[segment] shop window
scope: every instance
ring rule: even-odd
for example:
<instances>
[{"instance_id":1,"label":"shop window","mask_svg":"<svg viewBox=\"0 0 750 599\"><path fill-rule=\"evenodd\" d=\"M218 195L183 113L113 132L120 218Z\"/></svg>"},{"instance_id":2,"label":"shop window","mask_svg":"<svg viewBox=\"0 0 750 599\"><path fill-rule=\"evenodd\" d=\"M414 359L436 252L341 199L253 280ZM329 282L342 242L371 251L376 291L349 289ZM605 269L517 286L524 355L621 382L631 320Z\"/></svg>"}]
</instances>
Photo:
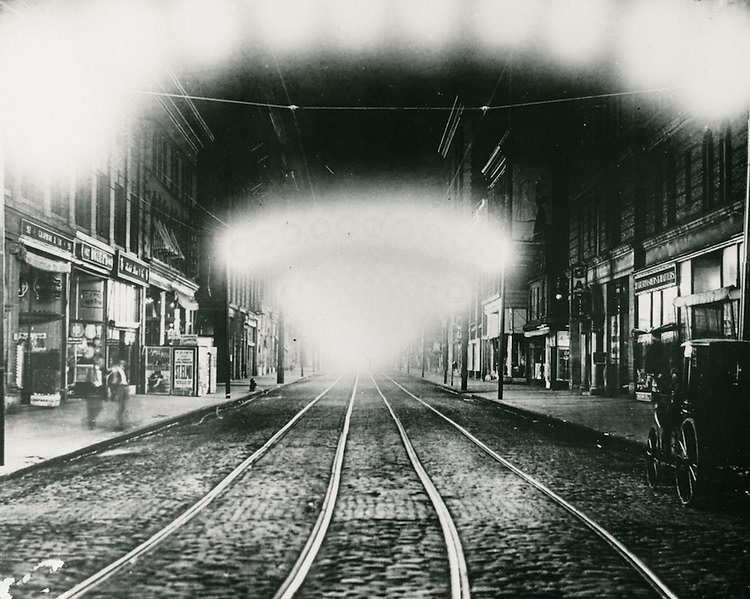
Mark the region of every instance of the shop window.
<instances>
[{"instance_id":1,"label":"shop window","mask_svg":"<svg viewBox=\"0 0 750 599\"><path fill-rule=\"evenodd\" d=\"M724 249L722 253L722 287L733 286L739 286L738 271L738 261L739 245L733 245Z\"/></svg>"},{"instance_id":2,"label":"shop window","mask_svg":"<svg viewBox=\"0 0 750 599\"><path fill-rule=\"evenodd\" d=\"M91 177L88 173L83 175L76 180L75 196L74 200L75 204L75 219L77 227L86 231L90 231L91 225L91 210L92 206L91 195Z\"/></svg>"},{"instance_id":3,"label":"shop window","mask_svg":"<svg viewBox=\"0 0 750 599\"><path fill-rule=\"evenodd\" d=\"M50 195L51 209L54 214L67 219L69 212L69 184L67 180L57 180L52 183L50 189Z\"/></svg>"},{"instance_id":4,"label":"shop window","mask_svg":"<svg viewBox=\"0 0 750 599\"><path fill-rule=\"evenodd\" d=\"M124 248L126 244L127 234L127 207L126 192L123 186L116 184L114 195L114 241L116 245Z\"/></svg>"},{"instance_id":5,"label":"shop window","mask_svg":"<svg viewBox=\"0 0 750 599\"><path fill-rule=\"evenodd\" d=\"M676 322L675 318L674 300L677 296L677 287L670 287L662 290L655 291L650 293L644 293L637 296L637 315L638 329L646 331L668 324Z\"/></svg>"},{"instance_id":6,"label":"shop window","mask_svg":"<svg viewBox=\"0 0 750 599\"><path fill-rule=\"evenodd\" d=\"M714 146L713 135L710 129L707 129L704 134L702 148L702 175L703 205L704 209L710 209L713 205L715 200L714 187Z\"/></svg>"},{"instance_id":7,"label":"shop window","mask_svg":"<svg viewBox=\"0 0 750 599\"><path fill-rule=\"evenodd\" d=\"M694 258L692 262L692 287L693 293L698 293L721 288L721 252L712 252L712 253Z\"/></svg>"},{"instance_id":8,"label":"shop window","mask_svg":"<svg viewBox=\"0 0 750 599\"><path fill-rule=\"evenodd\" d=\"M692 269L690 260L678 264L679 272L679 287L680 295L684 296L692 294Z\"/></svg>"},{"instance_id":9,"label":"shop window","mask_svg":"<svg viewBox=\"0 0 750 599\"><path fill-rule=\"evenodd\" d=\"M111 281L109 285L108 301L107 305L108 319L116 322L135 323L140 321L139 291L136 286L120 281Z\"/></svg>"},{"instance_id":10,"label":"shop window","mask_svg":"<svg viewBox=\"0 0 750 599\"><path fill-rule=\"evenodd\" d=\"M140 217L141 212L140 207L140 200L136 195L131 195L130 204L130 229L129 233L130 237L129 242L129 250L135 253L138 253L139 245L139 232L141 228Z\"/></svg>"},{"instance_id":11,"label":"shop window","mask_svg":"<svg viewBox=\"0 0 750 599\"><path fill-rule=\"evenodd\" d=\"M109 240L110 230L110 189L109 176L104 173L98 173L96 179L96 233L105 240Z\"/></svg>"}]
</instances>

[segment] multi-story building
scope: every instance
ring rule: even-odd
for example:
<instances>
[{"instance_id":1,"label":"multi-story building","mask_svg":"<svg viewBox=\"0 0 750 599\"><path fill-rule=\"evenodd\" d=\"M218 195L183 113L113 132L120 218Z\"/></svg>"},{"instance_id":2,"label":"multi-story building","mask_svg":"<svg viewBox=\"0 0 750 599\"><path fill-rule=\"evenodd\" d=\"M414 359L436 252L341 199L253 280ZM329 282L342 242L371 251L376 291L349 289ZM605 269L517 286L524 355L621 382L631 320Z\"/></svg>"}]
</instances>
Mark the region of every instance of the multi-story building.
<instances>
[{"instance_id":1,"label":"multi-story building","mask_svg":"<svg viewBox=\"0 0 750 599\"><path fill-rule=\"evenodd\" d=\"M191 332L197 285L198 230L194 224L197 154L212 136L192 103L158 99L144 103L144 110L124 117L109 134L107 149L91 163L52 179L9 158L5 180L6 220L6 301L5 322L8 374L8 394L28 403L56 405L67 396L86 395L95 358L101 357L108 366L119 360L126 360L128 379L135 390L144 388L143 347L149 344L165 344ZM174 78L169 85L180 85Z\"/></svg>"},{"instance_id":2,"label":"multi-story building","mask_svg":"<svg viewBox=\"0 0 750 599\"><path fill-rule=\"evenodd\" d=\"M573 383L585 390L610 393L635 392L639 398L647 399L658 374L667 372L678 358L679 344L684 340L702 337L737 338L747 147L747 124L744 118L718 120L683 116L666 103L652 105L613 98L591 107L586 116L592 136L584 141L590 151L582 154L581 161L599 156L577 180L577 190L570 197L570 263L572 299L571 354Z\"/></svg>"}]
</instances>

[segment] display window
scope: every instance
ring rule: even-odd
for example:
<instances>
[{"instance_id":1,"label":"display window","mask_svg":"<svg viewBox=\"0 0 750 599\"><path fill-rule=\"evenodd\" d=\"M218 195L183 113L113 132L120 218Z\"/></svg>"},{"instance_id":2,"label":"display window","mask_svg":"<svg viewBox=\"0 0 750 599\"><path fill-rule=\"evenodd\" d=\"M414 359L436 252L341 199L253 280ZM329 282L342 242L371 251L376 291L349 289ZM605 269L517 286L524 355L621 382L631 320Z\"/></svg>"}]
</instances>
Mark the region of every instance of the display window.
<instances>
[{"instance_id":1,"label":"display window","mask_svg":"<svg viewBox=\"0 0 750 599\"><path fill-rule=\"evenodd\" d=\"M18 289L17 294L19 307L18 318L18 328L14 335L15 346L15 383L21 393L22 401L33 405L48 406L59 405L63 383L62 376L63 334L67 277L65 273L48 271L35 268L22 262L19 269Z\"/></svg>"},{"instance_id":2,"label":"display window","mask_svg":"<svg viewBox=\"0 0 750 599\"><path fill-rule=\"evenodd\" d=\"M98 386L98 378L94 371L95 364L103 364L105 355L104 297L106 281L100 277L80 272L74 272L71 282L70 307L70 316L67 341L68 393L74 397L83 397L100 393Z\"/></svg>"}]
</instances>

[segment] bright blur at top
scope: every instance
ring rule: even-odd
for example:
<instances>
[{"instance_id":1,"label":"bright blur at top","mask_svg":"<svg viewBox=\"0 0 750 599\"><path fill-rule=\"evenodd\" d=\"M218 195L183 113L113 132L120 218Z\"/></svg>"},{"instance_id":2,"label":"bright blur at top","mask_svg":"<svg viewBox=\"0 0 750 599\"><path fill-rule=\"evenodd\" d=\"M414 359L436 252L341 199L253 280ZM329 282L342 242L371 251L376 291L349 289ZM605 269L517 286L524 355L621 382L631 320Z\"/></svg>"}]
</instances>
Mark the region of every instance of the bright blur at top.
<instances>
[{"instance_id":1,"label":"bright blur at top","mask_svg":"<svg viewBox=\"0 0 750 599\"><path fill-rule=\"evenodd\" d=\"M55 174L92 160L107 141L108 132L137 108L138 93L159 91L158 81L169 65L176 68L208 67L217 71L241 51L273 52L284 61L314 54L351 59L401 56L416 64L452 55L477 57L482 60L507 60L509 54L575 71L605 67L625 92L667 87L683 102L684 109L716 119L746 108L750 94L750 20L743 4L731 1L639 0L616 2L609 0L407 0L271 0L252 2L241 0L103 0L48 2L2 2L0 16L0 88L3 140L7 155L34 169Z\"/></svg>"}]
</instances>

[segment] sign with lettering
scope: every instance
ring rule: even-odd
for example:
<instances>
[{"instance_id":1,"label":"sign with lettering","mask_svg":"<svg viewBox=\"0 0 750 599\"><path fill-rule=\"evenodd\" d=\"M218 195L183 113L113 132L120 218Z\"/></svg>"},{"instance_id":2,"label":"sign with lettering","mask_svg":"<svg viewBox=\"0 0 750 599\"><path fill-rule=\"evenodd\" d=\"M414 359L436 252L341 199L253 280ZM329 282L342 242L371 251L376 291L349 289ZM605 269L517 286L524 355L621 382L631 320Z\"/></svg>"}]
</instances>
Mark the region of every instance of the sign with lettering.
<instances>
[{"instance_id":1,"label":"sign with lettering","mask_svg":"<svg viewBox=\"0 0 750 599\"><path fill-rule=\"evenodd\" d=\"M77 257L84 262L103 268L110 271L114 268L115 258L114 253L81 241L77 241Z\"/></svg>"},{"instance_id":2,"label":"sign with lettering","mask_svg":"<svg viewBox=\"0 0 750 599\"><path fill-rule=\"evenodd\" d=\"M635 294L647 293L669 287L675 286L677 283L676 264L671 265L657 271L642 275L636 274L634 280Z\"/></svg>"},{"instance_id":3,"label":"sign with lettering","mask_svg":"<svg viewBox=\"0 0 750 599\"><path fill-rule=\"evenodd\" d=\"M130 257L118 251L117 260L117 276L130 281L144 285L148 285L149 281L150 271L147 265L134 258Z\"/></svg>"},{"instance_id":4,"label":"sign with lettering","mask_svg":"<svg viewBox=\"0 0 750 599\"><path fill-rule=\"evenodd\" d=\"M21 219L21 234L29 238L55 248L72 254L74 245L72 240L60 234L36 224L26 219Z\"/></svg>"}]
</instances>

